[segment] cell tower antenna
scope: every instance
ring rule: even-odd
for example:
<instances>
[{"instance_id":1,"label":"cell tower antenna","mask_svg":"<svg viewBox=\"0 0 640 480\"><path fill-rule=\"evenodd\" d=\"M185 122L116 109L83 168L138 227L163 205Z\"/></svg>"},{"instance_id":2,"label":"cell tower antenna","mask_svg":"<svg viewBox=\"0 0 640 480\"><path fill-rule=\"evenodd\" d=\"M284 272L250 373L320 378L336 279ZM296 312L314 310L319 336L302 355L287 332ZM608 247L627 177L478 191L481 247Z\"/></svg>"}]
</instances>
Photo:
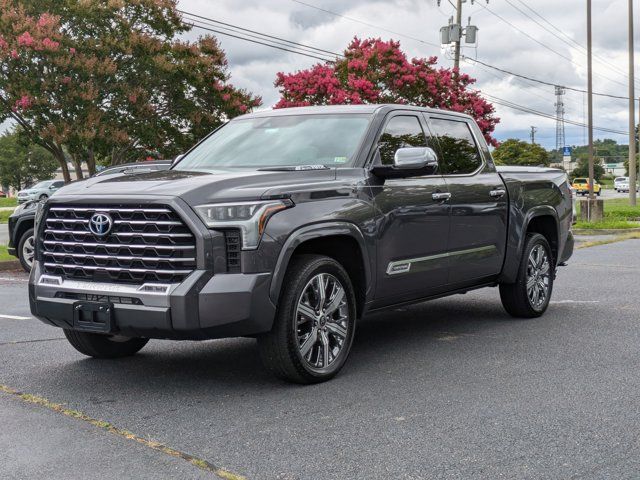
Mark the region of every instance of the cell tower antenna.
<instances>
[{"instance_id":1,"label":"cell tower antenna","mask_svg":"<svg viewBox=\"0 0 640 480\"><path fill-rule=\"evenodd\" d=\"M565 93L565 88L556 85L555 89L556 101L555 105L556 109L556 153L558 157L557 160L559 163L562 159L563 152L565 145L565 132L564 113L565 113L563 97Z\"/></svg>"}]
</instances>

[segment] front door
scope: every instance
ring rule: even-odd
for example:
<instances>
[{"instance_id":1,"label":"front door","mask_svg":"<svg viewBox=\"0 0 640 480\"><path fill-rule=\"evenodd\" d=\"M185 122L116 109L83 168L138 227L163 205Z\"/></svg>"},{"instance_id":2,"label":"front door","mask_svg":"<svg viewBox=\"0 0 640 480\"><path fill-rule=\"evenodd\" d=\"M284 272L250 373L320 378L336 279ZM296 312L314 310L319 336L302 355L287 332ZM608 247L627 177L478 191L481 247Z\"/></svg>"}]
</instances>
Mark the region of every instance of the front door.
<instances>
[{"instance_id":1,"label":"front door","mask_svg":"<svg viewBox=\"0 0 640 480\"><path fill-rule=\"evenodd\" d=\"M387 304L393 299L394 303L423 297L442 289L447 282L448 264L446 249L449 226L449 205L447 201L447 187L442 176L438 174L406 178L381 180L373 178L371 184L372 194L376 209L379 235L377 245L377 266L376 306ZM389 117L378 142L379 161L384 165L393 165L395 152L398 148L424 146L435 147L421 115L410 112L396 112Z\"/></svg>"},{"instance_id":2,"label":"front door","mask_svg":"<svg viewBox=\"0 0 640 480\"><path fill-rule=\"evenodd\" d=\"M438 138L440 165L451 196L451 221L448 245L450 262L449 283L453 286L467 282L498 275L501 271L505 253L508 209L508 199L505 185L489 159L489 153L484 144L476 141L477 135L481 134L478 128L463 119L432 116L428 119L431 132Z\"/></svg>"}]
</instances>

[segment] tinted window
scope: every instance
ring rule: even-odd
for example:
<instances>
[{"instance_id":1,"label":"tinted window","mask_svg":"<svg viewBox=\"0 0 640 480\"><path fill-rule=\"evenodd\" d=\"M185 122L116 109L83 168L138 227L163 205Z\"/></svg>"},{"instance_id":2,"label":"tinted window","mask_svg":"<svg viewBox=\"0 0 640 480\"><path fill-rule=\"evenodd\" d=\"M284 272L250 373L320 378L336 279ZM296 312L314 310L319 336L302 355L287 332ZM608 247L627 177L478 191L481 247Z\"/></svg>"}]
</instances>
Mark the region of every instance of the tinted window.
<instances>
[{"instance_id":1,"label":"tinted window","mask_svg":"<svg viewBox=\"0 0 640 480\"><path fill-rule=\"evenodd\" d=\"M440 151L440 167L444 174L470 174L477 170L482 164L482 160L479 153L474 139L467 123L458 121L439 119L430 119L430 125L434 134L438 136Z\"/></svg>"},{"instance_id":2,"label":"tinted window","mask_svg":"<svg viewBox=\"0 0 640 480\"><path fill-rule=\"evenodd\" d=\"M54 186L57 188L59 188L63 186L64 186L64 181L56 181L58 182L54 182L53 185Z\"/></svg>"},{"instance_id":3,"label":"tinted window","mask_svg":"<svg viewBox=\"0 0 640 480\"><path fill-rule=\"evenodd\" d=\"M417 117L413 116L395 116L389 122L379 140L379 148L382 165L393 165L395 153L399 148L408 147L419 147L427 146L426 142L426 138L419 121Z\"/></svg>"}]
</instances>

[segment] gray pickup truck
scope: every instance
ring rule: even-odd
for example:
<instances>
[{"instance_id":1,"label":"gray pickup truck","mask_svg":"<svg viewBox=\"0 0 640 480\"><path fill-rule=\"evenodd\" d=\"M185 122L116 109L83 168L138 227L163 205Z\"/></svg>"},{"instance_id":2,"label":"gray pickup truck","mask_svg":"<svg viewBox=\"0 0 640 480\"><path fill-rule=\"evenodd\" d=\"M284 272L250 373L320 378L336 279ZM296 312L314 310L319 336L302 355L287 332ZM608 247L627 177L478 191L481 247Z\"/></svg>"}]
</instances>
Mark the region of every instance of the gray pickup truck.
<instances>
[{"instance_id":1,"label":"gray pickup truck","mask_svg":"<svg viewBox=\"0 0 640 480\"><path fill-rule=\"evenodd\" d=\"M238 117L212 133L166 171L110 177L98 177L64 187L39 209L36 220L37 248L29 285L31 313L47 324L63 328L68 341L81 353L101 359L133 355L152 338L196 340L240 336L256 337L261 358L275 375L293 382L310 383L328 380L344 366L353 342L357 320L368 312L498 285L505 311L516 317L542 316L549 304L557 268L573 254L572 195L565 172L543 168L496 168L481 132L471 117L457 113L398 105L314 107L267 111Z\"/></svg>"}]
</instances>

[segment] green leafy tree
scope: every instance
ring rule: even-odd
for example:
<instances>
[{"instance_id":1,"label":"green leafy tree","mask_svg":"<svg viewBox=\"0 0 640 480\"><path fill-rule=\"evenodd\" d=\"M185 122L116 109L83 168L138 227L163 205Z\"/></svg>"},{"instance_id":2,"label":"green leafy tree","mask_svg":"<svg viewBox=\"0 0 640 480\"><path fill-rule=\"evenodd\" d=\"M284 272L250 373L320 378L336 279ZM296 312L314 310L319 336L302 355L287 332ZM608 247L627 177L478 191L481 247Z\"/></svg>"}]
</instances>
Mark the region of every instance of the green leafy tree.
<instances>
[{"instance_id":1,"label":"green leafy tree","mask_svg":"<svg viewBox=\"0 0 640 480\"><path fill-rule=\"evenodd\" d=\"M537 144L533 144L515 139L508 139L500 144L493 152L493 157L496 163L502 165L510 165L537 166L541 165L548 166L550 163L549 153L544 148Z\"/></svg>"},{"instance_id":2,"label":"green leafy tree","mask_svg":"<svg viewBox=\"0 0 640 480\"><path fill-rule=\"evenodd\" d=\"M206 35L191 43L177 38L190 28L182 21L174 0L28 0L0 0L0 120L9 116L20 124L32 140L52 152L58 160L67 180L65 150L72 160L78 177L83 176L79 165L86 160L90 172L95 171L95 160L107 158L113 164L144 158L150 150L162 157L169 157L183 151L204 135L232 117L248 111L261 103L260 99L231 85L226 59L215 38Z\"/></svg>"},{"instance_id":3,"label":"green leafy tree","mask_svg":"<svg viewBox=\"0 0 640 480\"><path fill-rule=\"evenodd\" d=\"M572 179L580 177L589 178L589 160L587 154L581 154L578 159L577 164L571 174ZM594 164L594 177L596 181L600 181L605 174L606 173L604 168L599 162L595 161Z\"/></svg>"},{"instance_id":4,"label":"green leafy tree","mask_svg":"<svg viewBox=\"0 0 640 480\"><path fill-rule=\"evenodd\" d=\"M0 185L8 186L19 190L30 185L39 180L52 179L57 166L56 161L52 154L39 145L25 143L19 132L14 130L0 136Z\"/></svg>"}]
</instances>

